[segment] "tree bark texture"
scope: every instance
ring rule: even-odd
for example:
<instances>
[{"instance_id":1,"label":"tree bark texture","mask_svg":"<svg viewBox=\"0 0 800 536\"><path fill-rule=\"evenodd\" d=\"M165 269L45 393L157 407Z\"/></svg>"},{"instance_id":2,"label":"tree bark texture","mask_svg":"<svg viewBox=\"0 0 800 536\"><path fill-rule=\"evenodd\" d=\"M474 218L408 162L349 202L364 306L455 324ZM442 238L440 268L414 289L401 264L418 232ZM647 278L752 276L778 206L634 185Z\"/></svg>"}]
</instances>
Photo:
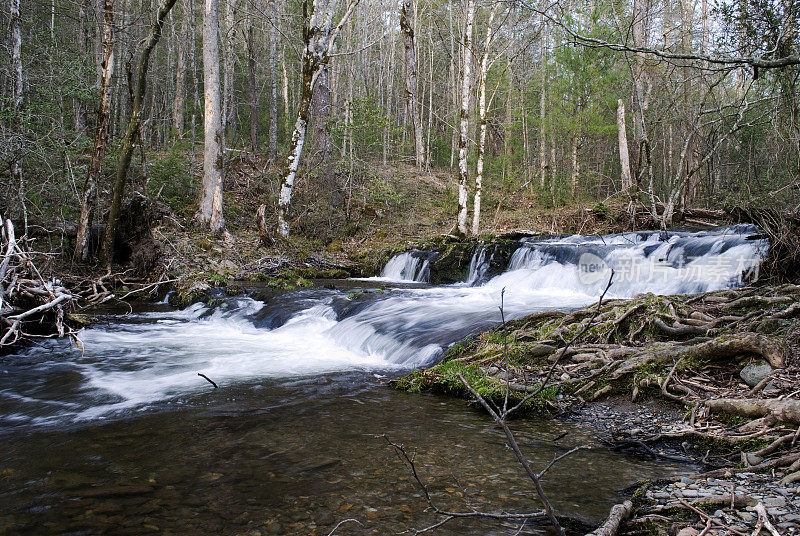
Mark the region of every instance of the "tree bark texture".
<instances>
[{"instance_id":1,"label":"tree bark texture","mask_svg":"<svg viewBox=\"0 0 800 536\"><path fill-rule=\"evenodd\" d=\"M287 158L287 165L278 200L277 232L280 237L288 237L290 229L289 224L291 199L296 175L306 136L313 92L317 77L328 60L333 43L357 4L359 0L351 0L345 13L337 26L332 29L332 19L338 3L336 0L303 0L303 36L304 46L301 62L301 95L300 104Z\"/></svg>"},{"instance_id":2,"label":"tree bark texture","mask_svg":"<svg viewBox=\"0 0 800 536\"><path fill-rule=\"evenodd\" d=\"M250 140L252 152L256 152L258 145L258 93L256 83L256 65L254 41L255 20L252 14L249 18L247 34L247 39L248 81L250 101Z\"/></svg>"},{"instance_id":3,"label":"tree bark texture","mask_svg":"<svg viewBox=\"0 0 800 536\"><path fill-rule=\"evenodd\" d=\"M176 65L176 70L175 93L173 103L173 128L175 135L178 139L182 139L185 126L185 109L187 60L188 54L188 41L193 38L189 31L189 19L193 14L191 2L183 0L183 17L181 24L178 42L178 47Z\"/></svg>"},{"instance_id":4,"label":"tree bark texture","mask_svg":"<svg viewBox=\"0 0 800 536\"><path fill-rule=\"evenodd\" d=\"M487 28L484 50L482 55L479 76L479 135L475 182L474 207L472 227L472 233L476 235L480 234L480 224L482 189L483 174L487 131L486 90L486 80L488 71L490 50L493 37L493 26L498 4L494 4L490 12Z\"/></svg>"},{"instance_id":5,"label":"tree bark texture","mask_svg":"<svg viewBox=\"0 0 800 536\"><path fill-rule=\"evenodd\" d=\"M270 90L269 127L269 139L268 154L269 158L273 160L277 158L278 122L278 70L277 45L278 39L277 30L274 24L271 24L269 30ZM271 0L273 18L277 18L278 13L277 0ZM287 109L283 111L288 117L289 112L287 103Z\"/></svg>"},{"instance_id":6,"label":"tree bark texture","mask_svg":"<svg viewBox=\"0 0 800 536\"><path fill-rule=\"evenodd\" d=\"M622 190L626 192L631 190L633 183L630 166L630 161L627 137L625 114L625 106L623 100L619 98L618 102L617 115L618 137L618 142L620 158L621 172L621 184Z\"/></svg>"}]
</instances>

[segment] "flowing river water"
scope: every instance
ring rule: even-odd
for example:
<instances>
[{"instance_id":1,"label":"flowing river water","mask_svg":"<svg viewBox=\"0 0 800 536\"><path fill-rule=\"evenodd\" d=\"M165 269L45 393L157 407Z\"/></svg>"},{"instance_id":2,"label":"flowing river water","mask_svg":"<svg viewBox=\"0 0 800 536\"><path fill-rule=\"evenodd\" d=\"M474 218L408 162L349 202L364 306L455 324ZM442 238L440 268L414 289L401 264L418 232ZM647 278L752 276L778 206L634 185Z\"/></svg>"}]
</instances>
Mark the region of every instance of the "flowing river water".
<instances>
[{"instance_id":1,"label":"flowing river water","mask_svg":"<svg viewBox=\"0 0 800 536\"><path fill-rule=\"evenodd\" d=\"M397 392L386 386L387 379L435 362L449 345L474 332L497 323L500 293L505 288L504 311L508 319L541 310L575 308L594 302L607 284L610 266L616 271L608 296L629 297L641 292L690 293L742 285L742 274L757 267L768 245L748 227L739 226L707 232L671 234L666 241L656 233L522 240L502 273L490 277L491 250L478 248L463 283L436 287L424 284L432 254L393 258L380 278L363 281L334 281L322 286L280 294L251 289L250 296L226 300L214 307L198 304L181 311L160 304L126 315L103 314L96 325L80 333L80 342L46 341L0 360L0 534L326 534L340 519L357 518L364 526L343 526L338 534L393 534L436 521L384 436L415 451L420 471L444 507L518 511L538 509L536 499L499 433L483 413L469 409L464 401ZM547 487L560 512L596 523L623 489L641 479L667 475L686 468L624 457L595 444L589 432L566 423L527 420L514 423L524 449L539 465L574 445L589 443L596 447L564 460L547 478ZM497 523L467 522L444 526L436 534L509 534ZM203 373L220 385L217 390L197 373Z\"/></svg>"}]
</instances>

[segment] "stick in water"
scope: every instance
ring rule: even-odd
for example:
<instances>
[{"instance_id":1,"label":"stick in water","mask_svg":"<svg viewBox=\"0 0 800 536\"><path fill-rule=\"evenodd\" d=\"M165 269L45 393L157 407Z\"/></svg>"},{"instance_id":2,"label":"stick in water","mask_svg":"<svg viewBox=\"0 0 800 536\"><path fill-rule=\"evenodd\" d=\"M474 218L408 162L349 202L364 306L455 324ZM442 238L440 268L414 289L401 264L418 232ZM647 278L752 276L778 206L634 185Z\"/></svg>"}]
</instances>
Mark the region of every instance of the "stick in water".
<instances>
[{"instance_id":1,"label":"stick in water","mask_svg":"<svg viewBox=\"0 0 800 536\"><path fill-rule=\"evenodd\" d=\"M218 388L218 385L206 375L201 373L198 373L197 375L203 378L213 385L214 389Z\"/></svg>"}]
</instances>

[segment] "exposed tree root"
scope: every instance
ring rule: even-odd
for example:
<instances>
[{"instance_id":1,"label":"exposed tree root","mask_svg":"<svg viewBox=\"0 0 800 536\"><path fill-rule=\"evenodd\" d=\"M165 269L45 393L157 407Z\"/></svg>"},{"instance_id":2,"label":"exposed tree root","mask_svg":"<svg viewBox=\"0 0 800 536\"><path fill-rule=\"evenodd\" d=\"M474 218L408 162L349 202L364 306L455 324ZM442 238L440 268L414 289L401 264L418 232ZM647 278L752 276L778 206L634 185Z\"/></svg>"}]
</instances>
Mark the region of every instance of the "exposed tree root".
<instances>
[{"instance_id":1,"label":"exposed tree root","mask_svg":"<svg viewBox=\"0 0 800 536\"><path fill-rule=\"evenodd\" d=\"M755 333L741 333L712 340L693 345L675 345L639 351L619 366L611 375L611 379L618 379L647 365L665 363L680 359L709 360L721 360L745 354L754 354L759 355L769 362L774 368L782 368L784 364L784 353L781 348L766 337Z\"/></svg>"}]
</instances>

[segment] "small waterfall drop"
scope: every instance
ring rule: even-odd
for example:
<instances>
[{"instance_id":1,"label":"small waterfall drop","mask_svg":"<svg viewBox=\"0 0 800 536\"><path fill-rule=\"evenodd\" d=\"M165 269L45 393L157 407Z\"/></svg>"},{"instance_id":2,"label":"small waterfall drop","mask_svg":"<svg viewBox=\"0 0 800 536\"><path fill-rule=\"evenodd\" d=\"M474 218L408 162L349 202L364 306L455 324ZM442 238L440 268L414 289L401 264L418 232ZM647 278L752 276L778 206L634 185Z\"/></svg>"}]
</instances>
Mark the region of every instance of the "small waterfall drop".
<instances>
[{"instance_id":1,"label":"small waterfall drop","mask_svg":"<svg viewBox=\"0 0 800 536\"><path fill-rule=\"evenodd\" d=\"M428 282L430 277L429 262L430 264L430 253L417 250L413 250L396 255L387 263L380 276L383 280L400 282L404 281L423 282Z\"/></svg>"},{"instance_id":2,"label":"small waterfall drop","mask_svg":"<svg viewBox=\"0 0 800 536\"><path fill-rule=\"evenodd\" d=\"M469 285L473 285L478 282L484 277L490 266L491 260L491 255L487 262L486 253L490 246L486 245L481 245L477 247L471 259L465 283Z\"/></svg>"}]
</instances>

